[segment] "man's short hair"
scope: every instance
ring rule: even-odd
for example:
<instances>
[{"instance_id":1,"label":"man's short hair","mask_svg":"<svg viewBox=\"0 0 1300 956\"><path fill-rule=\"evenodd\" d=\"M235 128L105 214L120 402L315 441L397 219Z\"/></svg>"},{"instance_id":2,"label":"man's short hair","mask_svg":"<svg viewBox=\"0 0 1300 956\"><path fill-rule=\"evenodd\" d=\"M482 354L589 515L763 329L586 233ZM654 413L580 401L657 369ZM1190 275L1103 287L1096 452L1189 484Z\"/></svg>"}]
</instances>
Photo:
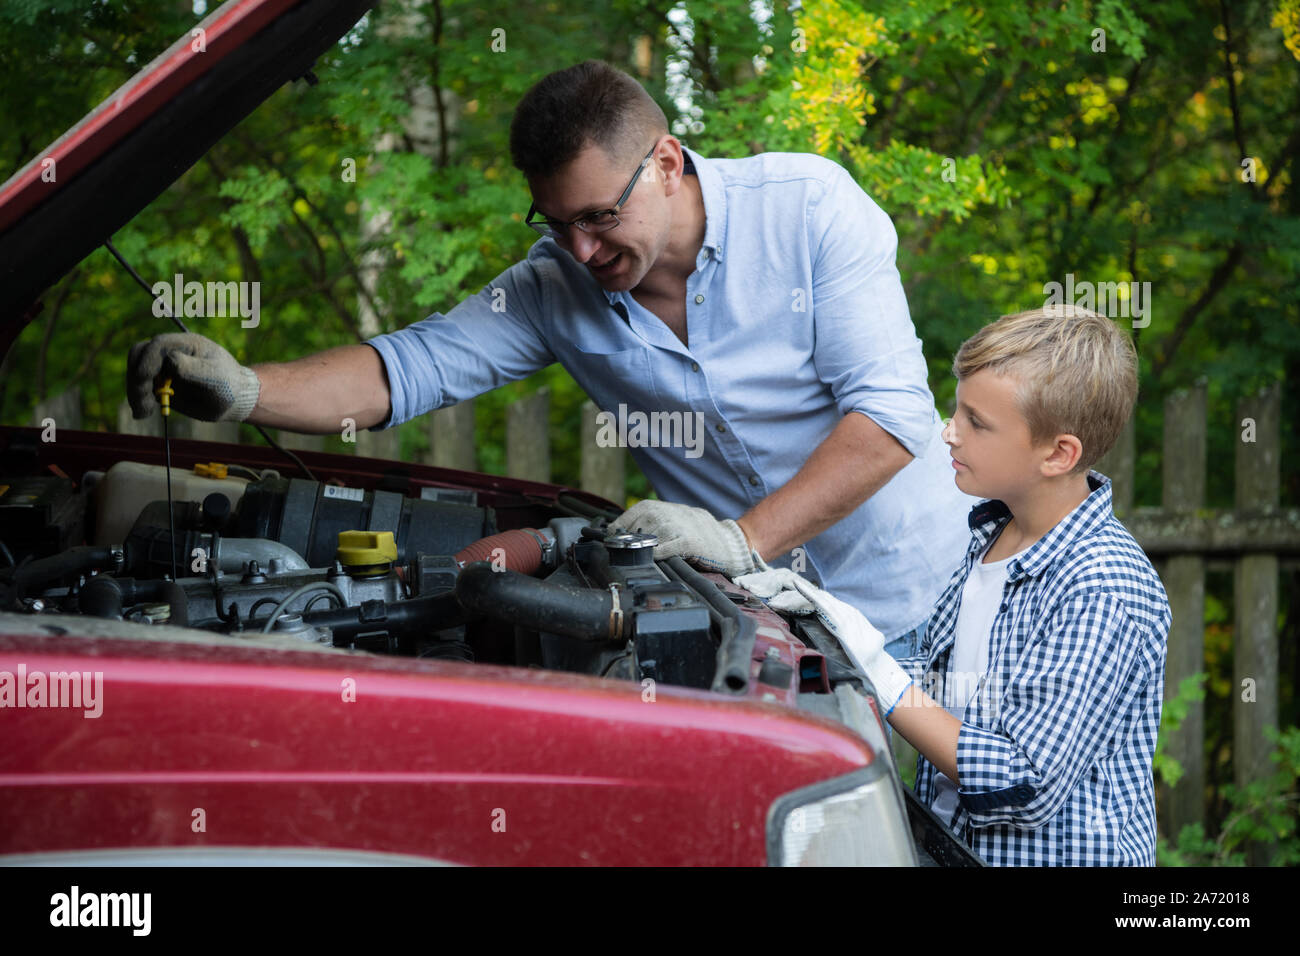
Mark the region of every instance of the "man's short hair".
<instances>
[{"instance_id":1,"label":"man's short hair","mask_svg":"<svg viewBox=\"0 0 1300 956\"><path fill-rule=\"evenodd\" d=\"M1073 472L1085 472L1113 446L1132 413L1137 393L1137 356L1130 338L1108 318L1078 307L1057 305L1006 315L983 327L960 347L953 361L953 372L959 380L984 369L1014 377L1018 382L1017 402L1035 444L1064 433L1076 436L1082 444L1081 457Z\"/></svg>"},{"instance_id":2,"label":"man's short hair","mask_svg":"<svg viewBox=\"0 0 1300 956\"><path fill-rule=\"evenodd\" d=\"M591 60L551 73L532 86L517 105L511 122L510 147L513 164L529 179L550 177L576 157L589 143L598 145L617 162L626 162L630 173L659 136L669 133L664 112L636 79L600 60Z\"/></svg>"}]
</instances>

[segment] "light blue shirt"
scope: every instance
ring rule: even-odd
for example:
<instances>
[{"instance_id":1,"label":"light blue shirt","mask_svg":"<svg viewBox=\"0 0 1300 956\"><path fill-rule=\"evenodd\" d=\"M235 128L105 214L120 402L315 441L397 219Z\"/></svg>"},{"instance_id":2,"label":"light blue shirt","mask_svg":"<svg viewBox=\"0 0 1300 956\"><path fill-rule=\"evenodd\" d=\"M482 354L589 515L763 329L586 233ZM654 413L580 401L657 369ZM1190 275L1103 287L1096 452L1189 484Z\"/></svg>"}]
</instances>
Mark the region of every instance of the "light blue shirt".
<instances>
[{"instance_id":1,"label":"light blue shirt","mask_svg":"<svg viewBox=\"0 0 1300 956\"><path fill-rule=\"evenodd\" d=\"M966 552L971 499L956 488L918 340L895 263L897 239L890 219L838 164L813 154L769 153L741 159L707 159L685 148L701 187L706 215L705 236L686 289L688 346L628 292L606 292L584 266L549 238L538 239L527 256L455 308L370 340L386 366L393 408L386 427L467 399L559 361L601 410L635 423L637 413L702 413L703 437L671 447L630 447L630 452L662 499L705 508L719 518L736 518L789 481L847 413L862 412L895 437L915 458L875 494L836 524L770 565L792 567L860 609L890 640L929 618L932 607Z\"/></svg>"}]
</instances>

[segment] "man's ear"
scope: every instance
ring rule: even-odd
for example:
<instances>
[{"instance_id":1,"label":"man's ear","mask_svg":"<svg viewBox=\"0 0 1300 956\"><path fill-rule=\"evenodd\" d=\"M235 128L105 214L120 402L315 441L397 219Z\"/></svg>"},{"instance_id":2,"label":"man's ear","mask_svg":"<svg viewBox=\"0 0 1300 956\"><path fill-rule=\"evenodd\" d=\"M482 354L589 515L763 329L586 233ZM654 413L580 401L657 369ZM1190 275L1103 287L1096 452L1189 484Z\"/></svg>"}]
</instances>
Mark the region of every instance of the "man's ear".
<instances>
[{"instance_id":1,"label":"man's ear","mask_svg":"<svg viewBox=\"0 0 1300 956\"><path fill-rule=\"evenodd\" d=\"M1049 452L1040 465L1040 470L1044 477L1056 477L1070 473L1078 463L1082 454L1082 443L1076 436L1067 433L1055 436L1052 440Z\"/></svg>"},{"instance_id":2,"label":"man's ear","mask_svg":"<svg viewBox=\"0 0 1300 956\"><path fill-rule=\"evenodd\" d=\"M662 178L665 196L673 196L681 187L682 178L684 174L685 158L680 141L676 137L669 135L660 142L650 164L642 172L642 176L651 182Z\"/></svg>"}]
</instances>

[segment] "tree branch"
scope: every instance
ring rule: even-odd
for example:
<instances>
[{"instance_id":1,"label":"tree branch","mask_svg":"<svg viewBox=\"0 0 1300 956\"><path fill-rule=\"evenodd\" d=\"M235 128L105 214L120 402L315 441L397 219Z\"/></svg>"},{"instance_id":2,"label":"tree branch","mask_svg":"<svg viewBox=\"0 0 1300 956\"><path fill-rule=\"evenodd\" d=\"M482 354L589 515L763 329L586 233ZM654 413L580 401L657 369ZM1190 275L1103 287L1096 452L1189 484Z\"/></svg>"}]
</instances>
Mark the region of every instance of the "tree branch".
<instances>
[{"instance_id":1,"label":"tree branch","mask_svg":"<svg viewBox=\"0 0 1300 956\"><path fill-rule=\"evenodd\" d=\"M1158 378L1168 367L1181 343L1201 312L1220 292L1243 257L1247 237L1241 237L1235 241L1224 261L1215 270L1202 293L1194 303L1185 310L1157 361L1153 363L1153 375ZM1235 80L1232 76L1231 51L1232 38L1229 26L1226 5L1220 0L1220 6L1225 32L1225 66L1228 76L1230 105L1233 119L1234 138L1242 159L1247 157L1235 89ZM1294 128L1277 161L1277 169L1291 165L1300 147L1300 128ZM1258 202L1267 202L1267 194L1254 182L1250 182L1251 197Z\"/></svg>"},{"instance_id":2,"label":"tree branch","mask_svg":"<svg viewBox=\"0 0 1300 956\"><path fill-rule=\"evenodd\" d=\"M78 265L67 277L61 285L54 302L48 314L38 356L36 393L40 402L46 399L46 385L48 353L54 329L64 305L74 284L79 277L81 269ZM79 379L81 375L74 377Z\"/></svg>"},{"instance_id":3,"label":"tree branch","mask_svg":"<svg viewBox=\"0 0 1300 956\"><path fill-rule=\"evenodd\" d=\"M1244 160L1247 156L1239 109L1235 78L1232 62L1232 49L1233 39L1226 0L1220 0L1221 21L1225 31L1224 46L1224 70L1228 88L1230 109L1232 119L1234 136L1240 158ZM1249 183L1254 190L1258 185L1252 181Z\"/></svg>"},{"instance_id":4,"label":"tree branch","mask_svg":"<svg viewBox=\"0 0 1300 956\"><path fill-rule=\"evenodd\" d=\"M443 27L443 13L441 0L433 0L434 21L433 26L433 40L431 57L432 73L432 87L437 114L439 134L438 154L438 168L445 168L448 164L449 158L447 140L447 114L443 96L440 74L440 56Z\"/></svg>"},{"instance_id":5,"label":"tree branch","mask_svg":"<svg viewBox=\"0 0 1300 956\"><path fill-rule=\"evenodd\" d=\"M1196 301L1185 309L1174 330L1166 341L1159 357L1153 362L1152 374L1157 380L1168 367L1181 343L1199 315L1226 285L1232 273L1240 262L1244 253L1245 243L1240 238L1232 247L1222 263L1215 269L1201 294Z\"/></svg>"},{"instance_id":6,"label":"tree branch","mask_svg":"<svg viewBox=\"0 0 1300 956\"><path fill-rule=\"evenodd\" d=\"M234 134L246 148L265 164L277 172L289 185L295 198L301 199L320 220L337 243L347 271L357 285L358 293L365 301L368 307L377 315L382 313L372 296L366 283L362 281L355 259L349 251L348 246L332 219L325 210L312 202L293 176L237 128Z\"/></svg>"},{"instance_id":7,"label":"tree branch","mask_svg":"<svg viewBox=\"0 0 1300 956\"><path fill-rule=\"evenodd\" d=\"M963 155L968 155L977 151L982 142L987 124L1001 107L1008 94L1017 87L1028 66L1022 60L1018 65L1010 83L1000 83L986 103L974 127L966 137L961 149ZM976 102L980 102L978 96Z\"/></svg>"}]
</instances>

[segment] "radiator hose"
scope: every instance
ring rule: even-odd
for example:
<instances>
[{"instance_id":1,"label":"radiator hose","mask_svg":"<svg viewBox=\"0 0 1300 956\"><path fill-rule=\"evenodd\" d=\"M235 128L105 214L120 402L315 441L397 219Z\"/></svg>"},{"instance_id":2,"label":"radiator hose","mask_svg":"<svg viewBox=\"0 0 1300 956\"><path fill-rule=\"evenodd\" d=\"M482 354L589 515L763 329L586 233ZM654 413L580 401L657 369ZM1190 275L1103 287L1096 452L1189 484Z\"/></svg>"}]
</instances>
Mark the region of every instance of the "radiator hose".
<instances>
[{"instance_id":1,"label":"radiator hose","mask_svg":"<svg viewBox=\"0 0 1300 956\"><path fill-rule=\"evenodd\" d=\"M462 605L477 614L519 624L532 629L595 642L626 641L632 637L633 620L619 604L614 592L583 589L547 582L510 570L494 571L491 563L480 561L466 565L457 578L455 593Z\"/></svg>"}]
</instances>

